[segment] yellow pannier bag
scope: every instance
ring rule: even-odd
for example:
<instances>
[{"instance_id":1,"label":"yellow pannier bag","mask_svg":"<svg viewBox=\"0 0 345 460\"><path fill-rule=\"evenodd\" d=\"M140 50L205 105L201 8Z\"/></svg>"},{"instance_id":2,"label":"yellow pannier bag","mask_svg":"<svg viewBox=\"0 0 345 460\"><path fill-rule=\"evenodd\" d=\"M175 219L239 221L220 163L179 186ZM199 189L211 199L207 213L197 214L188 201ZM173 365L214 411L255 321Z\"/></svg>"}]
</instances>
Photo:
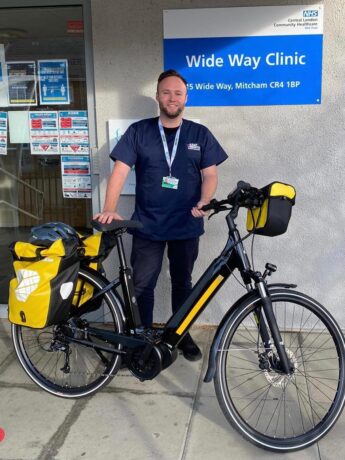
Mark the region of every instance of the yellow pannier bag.
<instances>
[{"instance_id":1,"label":"yellow pannier bag","mask_svg":"<svg viewBox=\"0 0 345 460\"><path fill-rule=\"evenodd\" d=\"M285 233L288 227L291 215L292 207L295 203L296 192L293 186L279 182L274 182L261 189L264 196L263 204L259 207L247 210L247 230L250 232L261 235L270 236L276 236Z\"/></svg>"},{"instance_id":2,"label":"yellow pannier bag","mask_svg":"<svg viewBox=\"0 0 345 460\"><path fill-rule=\"evenodd\" d=\"M110 253L116 243L116 239L110 235L102 232L98 232L90 236L85 237L81 237L84 251L81 262L82 266L88 267L98 271L102 271L102 262ZM75 292L72 303L75 307L79 307L92 298L94 289L90 284L85 281L78 278Z\"/></svg>"},{"instance_id":3,"label":"yellow pannier bag","mask_svg":"<svg viewBox=\"0 0 345 460\"><path fill-rule=\"evenodd\" d=\"M70 311L73 296L75 291L79 266L79 260L77 254L77 244L58 239L47 248L38 246L25 242L15 242L10 247L14 260L13 265L16 277L10 281L9 298L9 322L33 328L43 328L50 325L61 323L67 319Z\"/></svg>"}]
</instances>

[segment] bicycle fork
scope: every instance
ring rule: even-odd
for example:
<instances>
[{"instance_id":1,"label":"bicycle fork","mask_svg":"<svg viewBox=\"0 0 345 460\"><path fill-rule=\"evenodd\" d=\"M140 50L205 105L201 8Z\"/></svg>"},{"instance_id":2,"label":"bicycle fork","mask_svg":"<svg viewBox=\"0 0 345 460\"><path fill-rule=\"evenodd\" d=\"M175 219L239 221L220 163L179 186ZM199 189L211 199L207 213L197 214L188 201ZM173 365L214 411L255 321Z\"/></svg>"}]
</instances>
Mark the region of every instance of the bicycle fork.
<instances>
[{"instance_id":1,"label":"bicycle fork","mask_svg":"<svg viewBox=\"0 0 345 460\"><path fill-rule=\"evenodd\" d=\"M266 321L262 320L262 316L257 310L255 313L255 317L258 327L260 335L264 344L265 349L268 353L272 352L272 343L267 326L269 327L274 345L275 345L280 362L280 370L286 374L290 374L294 368L287 354L284 343L281 336L273 310L271 298L262 275L257 273L254 280L258 292L261 298L262 307L265 315Z\"/></svg>"}]
</instances>

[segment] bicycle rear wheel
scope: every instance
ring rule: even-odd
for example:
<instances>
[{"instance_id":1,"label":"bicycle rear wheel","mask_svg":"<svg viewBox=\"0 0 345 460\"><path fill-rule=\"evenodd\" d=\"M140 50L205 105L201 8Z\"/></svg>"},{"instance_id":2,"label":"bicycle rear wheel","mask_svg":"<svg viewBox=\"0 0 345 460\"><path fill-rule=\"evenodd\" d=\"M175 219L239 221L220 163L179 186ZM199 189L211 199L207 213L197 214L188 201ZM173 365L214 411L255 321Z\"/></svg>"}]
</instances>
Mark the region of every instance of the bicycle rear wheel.
<instances>
[{"instance_id":1,"label":"bicycle rear wheel","mask_svg":"<svg viewBox=\"0 0 345 460\"><path fill-rule=\"evenodd\" d=\"M107 351L102 351L64 340L64 333L59 325L47 327L43 329L33 329L17 325L12 325L12 335L15 351L23 368L32 380L44 390L57 396L68 398L76 398L86 396L98 390L109 382L119 369L121 364L121 356ZM121 313L121 307L119 301L112 292L108 291L102 297L97 299L97 310L92 313L77 315L77 319L73 324L77 324L75 331L70 327L70 332L74 337L86 340L91 340L86 331L87 326L98 327L117 332L123 332L123 321ZM95 294L106 285L105 281L86 270L81 269L78 274L79 278L92 285ZM104 344L115 349L121 349L121 345L115 345L92 337L92 342ZM72 324L73 317L67 324Z\"/></svg>"},{"instance_id":2,"label":"bicycle rear wheel","mask_svg":"<svg viewBox=\"0 0 345 460\"><path fill-rule=\"evenodd\" d=\"M218 400L227 419L247 440L263 448L279 452L285 452L305 448L318 440L331 429L343 409L345 397L345 363L344 340L341 330L327 310L314 300L303 294L289 290L272 290L271 295L273 308L286 350L295 370L290 377L278 371L279 366L271 365L278 357L274 346L272 355L268 356L262 342L254 316L254 311L259 312L260 321L265 321L258 297L249 298L230 316L222 337L217 355L217 369L215 377L215 387Z\"/></svg>"}]
</instances>

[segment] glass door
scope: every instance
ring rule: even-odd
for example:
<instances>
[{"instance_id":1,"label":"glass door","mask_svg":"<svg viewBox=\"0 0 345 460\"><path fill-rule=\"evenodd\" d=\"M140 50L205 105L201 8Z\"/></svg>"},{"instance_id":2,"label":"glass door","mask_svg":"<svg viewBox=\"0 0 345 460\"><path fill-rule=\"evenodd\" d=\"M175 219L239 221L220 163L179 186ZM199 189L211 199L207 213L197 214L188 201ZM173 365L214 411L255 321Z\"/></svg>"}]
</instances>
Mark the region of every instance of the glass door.
<instances>
[{"instance_id":1,"label":"glass door","mask_svg":"<svg viewBox=\"0 0 345 460\"><path fill-rule=\"evenodd\" d=\"M84 232L90 232L89 225L92 213L91 198L91 182L85 55L83 6L51 6L41 7L0 8L0 304L6 304L8 299L8 282L12 271L11 266L12 262L7 246L14 240L27 241L31 227L47 222L62 221Z\"/></svg>"}]
</instances>

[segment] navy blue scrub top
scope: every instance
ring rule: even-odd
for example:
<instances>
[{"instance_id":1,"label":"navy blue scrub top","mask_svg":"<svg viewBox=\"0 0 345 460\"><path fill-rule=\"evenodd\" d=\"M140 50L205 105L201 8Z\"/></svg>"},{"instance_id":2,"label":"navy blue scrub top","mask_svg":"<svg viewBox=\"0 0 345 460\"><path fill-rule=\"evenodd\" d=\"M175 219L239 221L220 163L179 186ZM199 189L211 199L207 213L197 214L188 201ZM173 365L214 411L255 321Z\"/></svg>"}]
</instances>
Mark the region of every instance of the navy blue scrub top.
<instances>
[{"instance_id":1,"label":"navy blue scrub top","mask_svg":"<svg viewBox=\"0 0 345 460\"><path fill-rule=\"evenodd\" d=\"M216 139L206 127L188 120L183 120L176 156L172 166L171 175L179 180L177 190L162 187L162 178L169 175L169 168L165 157L163 145L158 125L158 117L139 121L130 126L112 151L110 156L114 161L119 160L131 167L135 164L136 180L136 194L135 209L132 219L141 221L144 227L140 229L134 229L131 233L139 237L151 240L164 241L194 238L204 233L203 218L192 217L191 210L200 199L202 179L201 170L208 167L219 164L226 159L227 155ZM170 155L172 150L176 132L169 134L165 133Z\"/></svg>"}]
</instances>

